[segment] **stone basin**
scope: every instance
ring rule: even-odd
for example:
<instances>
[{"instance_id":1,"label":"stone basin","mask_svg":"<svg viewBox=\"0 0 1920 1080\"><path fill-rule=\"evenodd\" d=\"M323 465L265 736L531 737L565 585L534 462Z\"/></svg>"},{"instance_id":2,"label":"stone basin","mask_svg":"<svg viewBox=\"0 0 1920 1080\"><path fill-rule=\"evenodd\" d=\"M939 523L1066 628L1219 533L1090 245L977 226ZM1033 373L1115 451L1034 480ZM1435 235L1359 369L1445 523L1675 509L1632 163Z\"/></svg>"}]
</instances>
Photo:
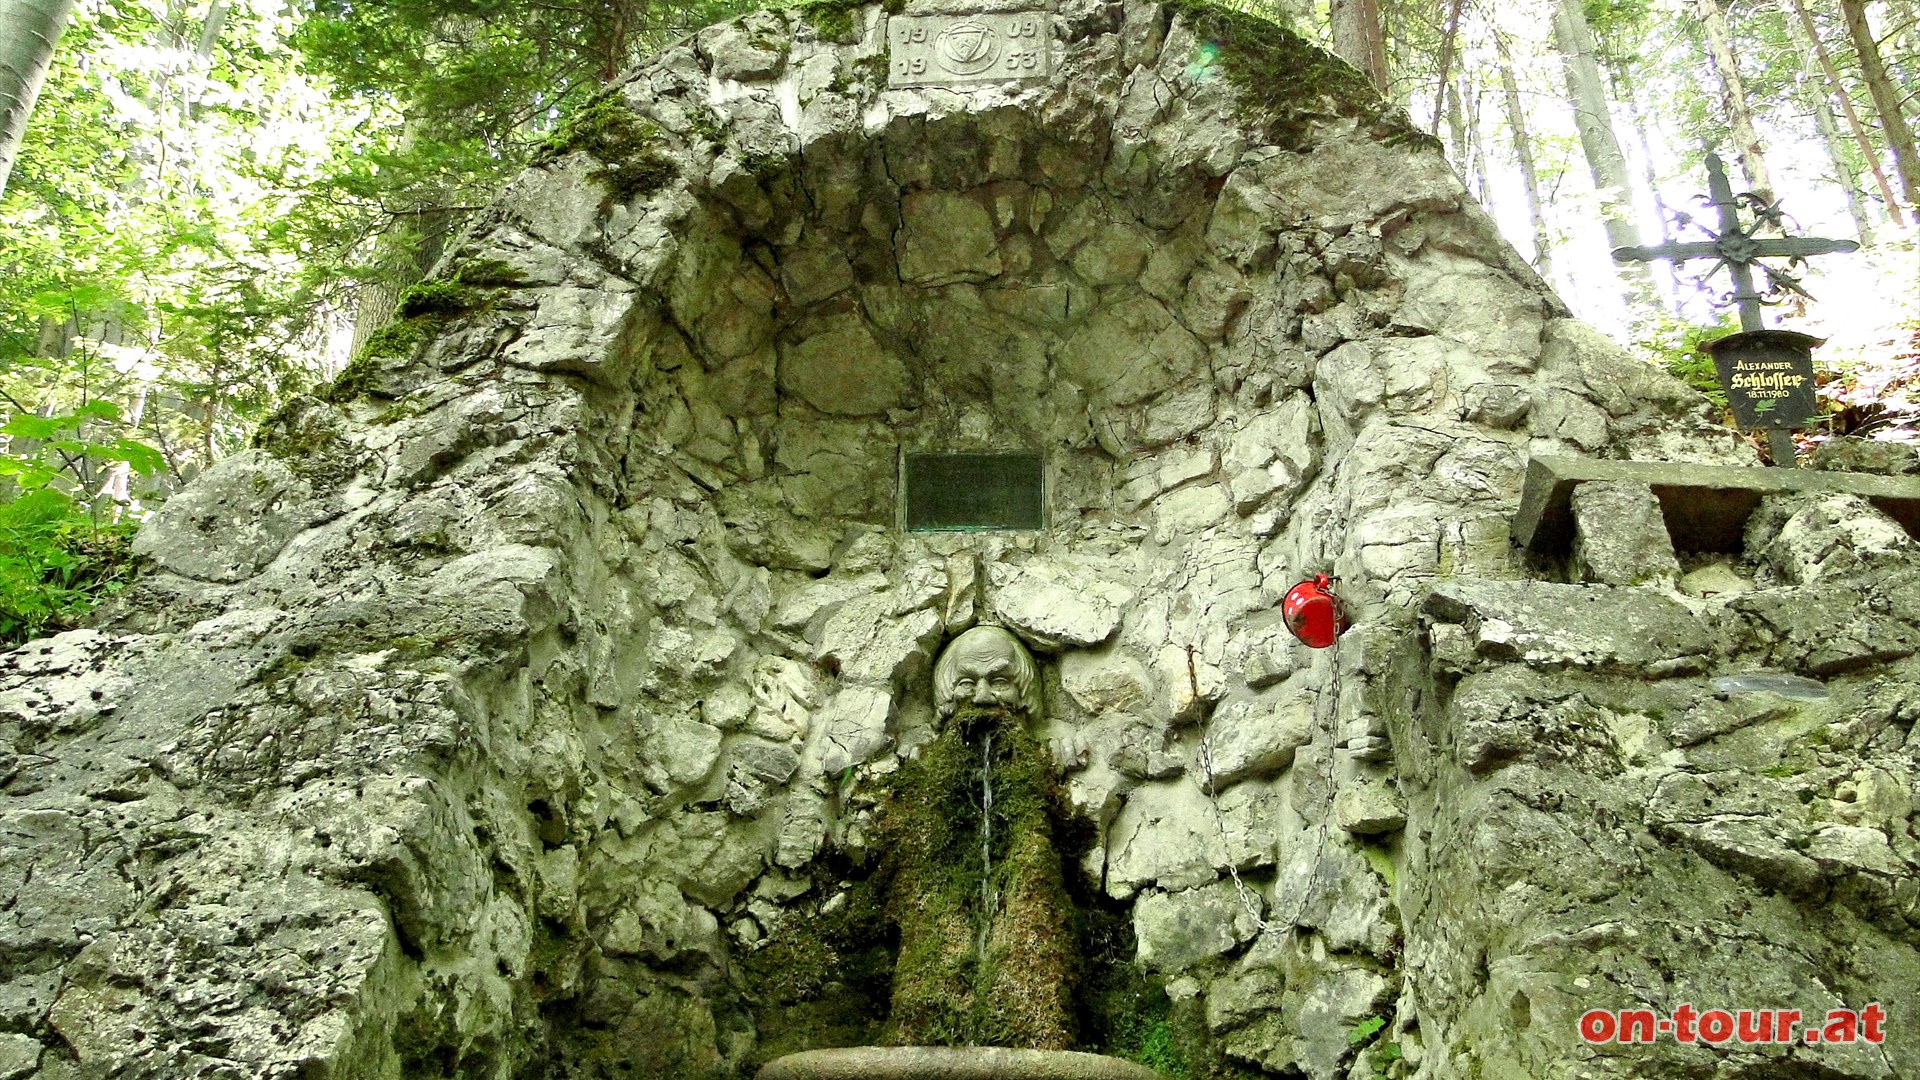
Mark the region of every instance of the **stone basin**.
<instances>
[{"instance_id":1,"label":"stone basin","mask_svg":"<svg viewBox=\"0 0 1920 1080\"><path fill-rule=\"evenodd\" d=\"M776 1059L761 1067L755 1080L1159 1080L1159 1074L1138 1064L1091 1053L983 1047L979 1048L917 1047L867 1047L805 1051Z\"/></svg>"}]
</instances>

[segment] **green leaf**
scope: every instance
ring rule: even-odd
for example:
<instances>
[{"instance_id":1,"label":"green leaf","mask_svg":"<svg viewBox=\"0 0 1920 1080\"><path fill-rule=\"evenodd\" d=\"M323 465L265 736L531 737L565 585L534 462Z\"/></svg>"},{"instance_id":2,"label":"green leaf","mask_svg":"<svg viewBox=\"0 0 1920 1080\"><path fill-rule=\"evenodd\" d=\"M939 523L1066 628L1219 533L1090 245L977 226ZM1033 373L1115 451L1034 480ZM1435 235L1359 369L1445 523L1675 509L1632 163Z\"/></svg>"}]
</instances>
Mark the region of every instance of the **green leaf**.
<instances>
[{"instance_id":1,"label":"green leaf","mask_svg":"<svg viewBox=\"0 0 1920 1080\"><path fill-rule=\"evenodd\" d=\"M42 417L26 413L18 413L9 419L6 424L0 426L0 435L26 439L44 440L52 437L65 426L59 422L59 418Z\"/></svg>"},{"instance_id":2,"label":"green leaf","mask_svg":"<svg viewBox=\"0 0 1920 1080\"><path fill-rule=\"evenodd\" d=\"M162 453L154 447L136 440L121 438L107 444L96 446L93 451L94 455L107 460L126 462L132 471L145 475L156 475L166 470L166 461Z\"/></svg>"},{"instance_id":3,"label":"green leaf","mask_svg":"<svg viewBox=\"0 0 1920 1080\"><path fill-rule=\"evenodd\" d=\"M1386 1021L1382 1016L1374 1015L1360 1020L1349 1033L1348 1040L1350 1045L1358 1046L1368 1041L1385 1026Z\"/></svg>"}]
</instances>

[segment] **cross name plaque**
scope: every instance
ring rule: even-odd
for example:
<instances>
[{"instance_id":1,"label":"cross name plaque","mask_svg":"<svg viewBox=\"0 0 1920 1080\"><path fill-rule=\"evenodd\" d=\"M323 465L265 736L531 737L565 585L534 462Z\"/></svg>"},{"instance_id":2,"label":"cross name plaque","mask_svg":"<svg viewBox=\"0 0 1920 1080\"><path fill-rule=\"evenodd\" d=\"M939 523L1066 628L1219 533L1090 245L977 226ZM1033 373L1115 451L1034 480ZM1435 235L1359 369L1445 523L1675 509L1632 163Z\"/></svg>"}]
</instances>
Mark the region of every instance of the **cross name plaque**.
<instances>
[{"instance_id":1,"label":"cross name plaque","mask_svg":"<svg viewBox=\"0 0 1920 1080\"><path fill-rule=\"evenodd\" d=\"M1037 12L998 12L959 16L894 17L889 20L889 87L950 86L1044 78L1052 75L1054 60L1050 44L1050 16Z\"/></svg>"}]
</instances>

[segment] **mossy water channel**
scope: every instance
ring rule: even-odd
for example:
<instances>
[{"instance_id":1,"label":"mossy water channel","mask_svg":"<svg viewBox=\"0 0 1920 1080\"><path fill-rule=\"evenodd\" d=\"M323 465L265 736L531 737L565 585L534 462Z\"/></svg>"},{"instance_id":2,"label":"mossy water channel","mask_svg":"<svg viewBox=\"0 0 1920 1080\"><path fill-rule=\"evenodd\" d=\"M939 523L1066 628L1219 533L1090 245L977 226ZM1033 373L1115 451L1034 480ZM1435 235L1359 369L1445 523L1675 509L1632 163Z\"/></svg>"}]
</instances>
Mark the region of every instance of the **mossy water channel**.
<instances>
[{"instance_id":1,"label":"mossy water channel","mask_svg":"<svg viewBox=\"0 0 1920 1080\"><path fill-rule=\"evenodd\" d=\"M1071 811L1047 751L1017 712L996 705L960 708L939 735L896 773L883 801L877 845L867 866L840 868L856 882L841 898L784 924L745 964L759 1004L763 1060L801 1049L871 1044L1092 1050L1139 1061L1169 1076L1187 1076L1185 1060L1171 1032L1167 996L1135 964L1131 923L1077 868L1092 835L1092 824Z\"/></svg>"}]
</instances>

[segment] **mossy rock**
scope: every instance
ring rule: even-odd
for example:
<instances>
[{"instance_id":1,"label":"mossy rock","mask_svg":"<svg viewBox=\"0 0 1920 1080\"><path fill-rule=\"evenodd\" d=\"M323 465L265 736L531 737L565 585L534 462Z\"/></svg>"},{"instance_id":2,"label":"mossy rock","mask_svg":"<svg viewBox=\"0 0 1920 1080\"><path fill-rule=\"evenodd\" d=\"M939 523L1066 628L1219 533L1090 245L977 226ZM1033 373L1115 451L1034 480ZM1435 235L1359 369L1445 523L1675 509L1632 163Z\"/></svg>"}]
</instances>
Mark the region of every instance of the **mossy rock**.
<instances>
[{"instance_id":1,"label":"mossy rock","mask_svg":"<svg viewBox=\"0 0 1920 1080\"><path fill-rule=\"evenodd\" d=\"M358 471L362 454L343 434L344 418L336 409L318 397L301 393L293 397L264 421L254 436L253 445L281 460L298 476L319 488L331 488L343 483Z\"/></svg>"},{"instance_id":2,"label":"mossy rock","mask_svg":"<svg viewBox=\"0 0 1920 1080\"><path fill-rule=\"evenodd\" d=\"M535 156L535 164L550 162L575 151L584 152L606 164L589 175L608 189L607 205L630 202L662 190L679 175L678 166L664 152L660 128L628 107L617 88L595 97L564 123Z\"/></svg>"},{"instance_id":3,"label":"mossy rock","mask_svg":"<svg viewBox=\"0 0 1920 1080\"><path fill-rule=\"evenodd\" d=\"M1198 75L1217 67L1237 91L1243 104L1239 120L1261 131L1268 142L1295 151L1309 146L1312 123L1330 116L1355 117L1390 145L1411 143L1440 151L1440 141L1414 126L1403 110L1384 98L1357 69L1289 30L1262 17L1199 0L1168 0L1165 8L1183 17L1203 44L1191 65Z\"/></svg>"}]
</instances>

